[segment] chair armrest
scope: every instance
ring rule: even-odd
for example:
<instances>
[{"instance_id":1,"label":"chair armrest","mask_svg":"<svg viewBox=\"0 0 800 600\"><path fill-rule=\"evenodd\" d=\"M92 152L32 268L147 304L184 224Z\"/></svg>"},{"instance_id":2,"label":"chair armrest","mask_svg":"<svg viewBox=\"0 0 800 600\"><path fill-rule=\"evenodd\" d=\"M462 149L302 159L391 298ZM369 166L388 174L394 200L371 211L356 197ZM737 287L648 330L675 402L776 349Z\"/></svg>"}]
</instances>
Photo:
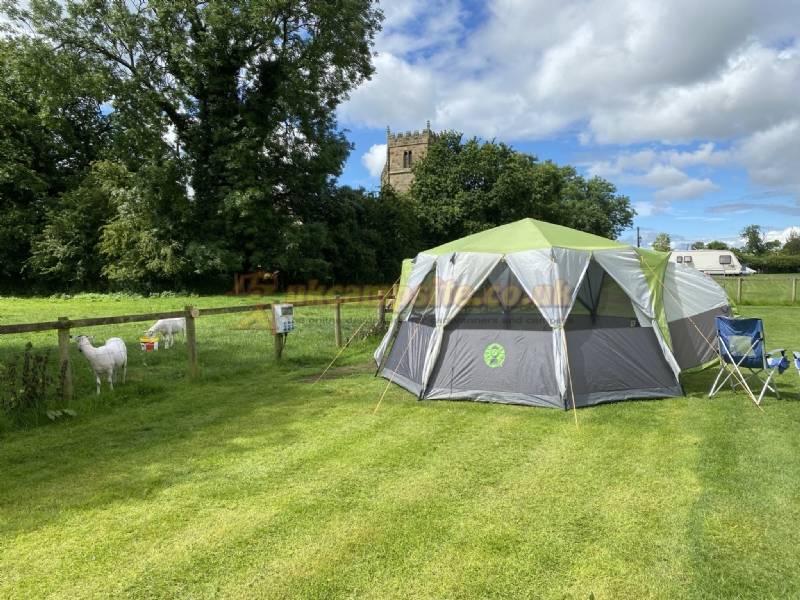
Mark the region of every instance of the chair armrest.
<instances>
[{"instance_id":1,"label":"chair armrest","mask_svg":"<svg viewBox=\"0 0 800 600\"><path fill-rule=\"evenodd\" d=\"M767 353L767 356L771 356L776 354L779 353L785 356L785 349L783 348L779 348L781 349L776 349L771 351Z\"/></svg>"},{"instance_id":2,"label":"chair armrest","mask_svg":"<svg viewBox=\"0 0 800 600\"><path fill-rule=\"evenodd\" d=\"M794 351L792 353L794 358L796 359L800 359L800 352Z\"/></svg>"}]
</instances>

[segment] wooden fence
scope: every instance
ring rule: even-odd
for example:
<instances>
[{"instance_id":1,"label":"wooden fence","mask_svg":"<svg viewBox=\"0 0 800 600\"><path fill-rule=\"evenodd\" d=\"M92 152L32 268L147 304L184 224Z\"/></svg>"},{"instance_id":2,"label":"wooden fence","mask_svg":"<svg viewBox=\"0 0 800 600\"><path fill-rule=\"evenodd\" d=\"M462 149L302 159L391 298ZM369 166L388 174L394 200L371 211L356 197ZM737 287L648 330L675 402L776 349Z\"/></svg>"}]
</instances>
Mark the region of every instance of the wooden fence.
<instances>
[{"instance_id":1,"label":"wooden fence","mask_svg":"<svg viewBox=\"0 0 800 600\"><path fill-rule=\"evenodd\" d=\"M186 318L186 338L188 349L188 375L193 379L197 377L197 356L195 320L201 317L272 309L272 303L261 304L214 308L199 308L188 305L181 311L174 311L129 315L75 319L60 316L57 321L4 325L0 325L0 335L58 330L58 352L59 368L66 370L63 388L64 398L72 397L72 375L69 350L70 332L72 328L141 322L173 318ZM387 301L393 299L393 294L379 291L377 295L342 298L305 300L291 303L294 307L333 305L334 314L334 335L336 346L340 348L342 344L341 321L341 304L373 301L377 301L377 322L384 324ZM274 333L276 359L280 358L284 334Z\"/></svg>"},{"instance_id":2,"label":"wooden fence","mask_svg":"<svg viewBox=\"0 0 800 600\"><path fill-rule=\"evenodd\" d=\"M779 297L784 301L797 302L798 278L794 277L760 277L756 278L746 277L714 277L714 280L722 286L730 296L735 297L737 302L741 302L746 296L749 301L754 297Z\"/></svg>"}]
</instances>

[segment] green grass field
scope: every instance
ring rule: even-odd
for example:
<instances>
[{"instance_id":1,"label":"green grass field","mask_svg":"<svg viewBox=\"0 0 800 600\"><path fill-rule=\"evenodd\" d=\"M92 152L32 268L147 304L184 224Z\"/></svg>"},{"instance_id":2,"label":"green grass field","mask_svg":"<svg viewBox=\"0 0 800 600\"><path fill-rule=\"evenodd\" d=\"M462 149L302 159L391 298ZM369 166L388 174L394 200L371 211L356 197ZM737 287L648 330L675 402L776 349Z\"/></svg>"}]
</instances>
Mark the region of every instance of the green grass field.
<instances>
[{"instance_id":1,"label":"green grass field","mask_svg":"<svg viewBox=\"0 0 800 600\"><path fill-rule=\"evenodd\" d=\"M738 291L739 279L742 283L742 298L740 304L744 306L760 306L767 305L800 306L800 289L798 289L798 297L793 305L792 300L792 279L796 278L800 279L800 274L777 274L763 275L758 274L742 277L714 277L714 280L724 288L730 297L736 299Z\"/></svg>"},{"instance_id":2,"label":"green grass field","mask_svg":"<svg viewBox=\"0 0 800 600\"><path fill-rule=\"evenodd\" d=\"M571 414L556 410L463 402L421 402L393 385L375 414L386 381L372 378L375 338L354 342L323 381L312 383L335 353L329 307L297 310L298 332L290 336L281 365L272 361L272 338L264 331L229 331L237 317L211 317L198 320L199 380L186 380L186 346L143 356L133 345L143 327L137 324L89 330L100 338L119 334L130 343L129 383L95 397L89 365L74 351L77 418L4 433L0 439L0 598L789 598L800 596L800 407L797 371L787 371L777 380L783 399L765 398L763 413L742 392L706 396L715 373L708 371L685 377L686 398L609 404L578 411L578 430ZM0 323L131 313L243 302L247 299L217 297L122 300L2 300ZM743 314L763 317L770 347L800 348L796 308L744 306ZM55 332L0 338L0 364L31 339L38 349L55 343ZM371 312L369 308L343 308L346 336Z\"/></svg>"}]
</instances>

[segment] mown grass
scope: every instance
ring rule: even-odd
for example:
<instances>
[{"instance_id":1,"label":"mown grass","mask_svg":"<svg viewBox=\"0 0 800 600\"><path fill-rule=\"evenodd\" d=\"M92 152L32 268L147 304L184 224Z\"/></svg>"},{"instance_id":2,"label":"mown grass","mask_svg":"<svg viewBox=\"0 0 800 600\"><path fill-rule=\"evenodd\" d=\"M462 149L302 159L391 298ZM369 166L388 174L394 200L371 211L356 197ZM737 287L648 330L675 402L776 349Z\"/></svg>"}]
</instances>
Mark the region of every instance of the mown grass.
<instances>
[{"instance_id":1,"label":"mown grass","mask_svg":"<svg viewBox=\"0 0 800 600\"><path fill-rule=\"evenodd\" d=\"M376 414L374 408L387 382L373 378L369 358L377 340L356 341L327 379L310 384L335 353L323 309L306 309L307 328L298 309L298 330L279 366L271 361L271 340L244 342L222 322L216 330L199 320L201 376L195 383L185 379L183 346L169 352L148 355L148 367L131 365L132 383L102 394L100 403L89 393L75 400L77 419L5 434L0 442L0 597L17 598L578 598L782 598L799 596L800 485L798 376L793 370L778 378L783 400L765 399L763 413L741 392L706 398L714 372L687 376L685 398L612 404L578 411L579 429L570 414L555 410L462 402L421 402L393 385ZM769 346L800 347L795 309L745 307L744 314L764 317ZM48 301L25 301L15 310L45 316ZM144 299L117 312L101 306L93 315L146 311ZM370 309L353 309L347 330L353 331ZM54 310L77 317L81 306L58 305ZM207 307L222 299L175 300Z\"/></svg>"}]
</instances>

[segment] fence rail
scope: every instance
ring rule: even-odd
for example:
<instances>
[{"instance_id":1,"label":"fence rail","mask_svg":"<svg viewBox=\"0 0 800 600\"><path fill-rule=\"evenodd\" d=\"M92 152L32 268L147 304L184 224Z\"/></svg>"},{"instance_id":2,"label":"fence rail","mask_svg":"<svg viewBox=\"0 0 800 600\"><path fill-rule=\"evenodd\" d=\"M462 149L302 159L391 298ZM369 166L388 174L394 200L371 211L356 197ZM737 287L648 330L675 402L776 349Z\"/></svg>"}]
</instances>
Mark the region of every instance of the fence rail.
<instances>
[{"instance_id":1,"label":"fence rail","mask_svg":"<svg viewBox=\"0 0 800 600\"><path fill-rule=\"evenodd\" d=\"M69 348L70 332L72 328L131 323L173 318L186 318L186 338L188 349L188 364L189 376L193 379L197 377L197 356L195 319L200 317L270 310L274 303L262 303L240 306L208 308L198 308L188 304L183 310L104 317L73 319L66 317L59 317L57 321L0 325L0 335L58 330L58 353L59 367L64 370L66 378L63 387L64 398L72 397L72 384ZM336 344L340 348L342 339L341 330L340 308L342 304L377 301L377 322L384 323L387 302L395 297L395 289L387 293L380 291L375 295L352 297L324 298L291 302L294 307L324 306L331 305L334 309L334 333ZM274 333L276 359L280 357L282 346L282 336L287 334Z\"/></svg>"},{"instance_id":2,"label":"fence rail","mask_svg":"<svg viewBox=\"0 0 800 600\"><path fill-rule=\"evenodd\" d=\"M744 300L750 303L764 304L785 303L797 303L798 277L787 277L783 278L775 277L715 277L714 280L724 288L728 295L736 299L740 303Z\"/></svg>"}]
</instances>

